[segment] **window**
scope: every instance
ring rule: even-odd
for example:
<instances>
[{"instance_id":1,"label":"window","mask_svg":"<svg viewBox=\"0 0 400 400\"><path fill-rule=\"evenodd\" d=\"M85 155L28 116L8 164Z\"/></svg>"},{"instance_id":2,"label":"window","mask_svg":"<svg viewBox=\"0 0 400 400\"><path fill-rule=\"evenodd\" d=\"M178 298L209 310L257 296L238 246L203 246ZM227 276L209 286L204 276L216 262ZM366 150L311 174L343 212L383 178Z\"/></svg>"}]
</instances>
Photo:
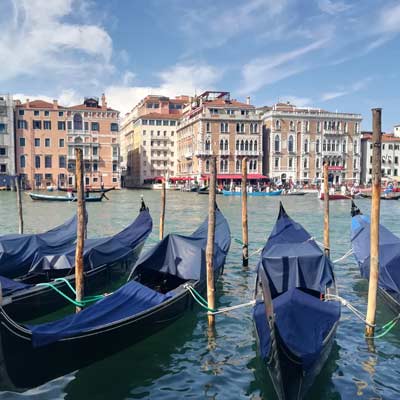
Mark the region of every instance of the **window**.
<instances>
[{"instance_id":1,"label":"window","mask_svg":"<svg viewBox=\"0 0 400 400\"><path fill-rule=\"evenodd\" d=\"M390 145L388 146L389 150L393 150L393 145L392 144L388 144Z\"/></svg>"},{"instance_id":2,"label":"window","mask_svg":"<svg viewBox=\"0 0 400 400\"><path fill-rule=\"evenodd\" d=\"M228 133L228 123L224 122L223 121L220 125L221 133Z\"/></svg>"},{"instance_id":3,"label":"window","mask_svg":"<svg viewBox=\"0 0 400 400\"><path fill-rule=\"evenodd\" d=\"M357 123L355 123L355 133L359 133L359 124Z\"/></svg>"},{"instance_id":4,"label":"window","mask_svg":"<svg viewBox=\"0 0 400 400\"><path fill-rule=\"evenodd\" d=\"M254 151L257 151L257 140L255 140L254 143Z\"/></svg>"},{"instance_id":5,"label":"window","mask_svg":"<svg viewBox=\"0 0 400 400\"><path fill-rule=\"evenodd\" d=\"M345 133L348 133L348 126L347 122L344 122L344 129Z\"/></svg>"},{"instance_id":6,"label":"window","mask_svg":"<svg viewBox=\"0 0 400 400\"><path fill-rule=\"evenodd\" d=\"M327 146L326 139L324 139L323 142L323 151L325 152L327 150Z\"/></svg>"},{"instance_id":7,"label":"window","mask_svg":"<svg viewBox=\"0 0 400 400\"><path fill-rule=\"evenodd\" d=\"M398 164L398 156L395 156L394 159L394 163L397 164ZM398 175L396 174L395 174L396 176Z\"/></svg>"},{"instance_id":8,"label":"window","mask_svg":"<svg viewBox=\"0 0 400 400\"><path fill-rule=\"evenodd\" d=\"M280 150L280 139L279 135L276 135L274 141L274 150L275 152L279 152Z\"/></svg>"},{"instance_id":9,"label":"window","mask_svg":"<svg viewBox=\"0 0 400 400\"><path fill-rule=\"evenodd\" d=\"M220 140L220 150L223 150L224 148L224 141L222 140Z\"/></svg>"},{"instance_id":10,"label":"window","mask_svg":"<svg viewBox=\"0 0 400 400\"><path fill-rule=\"evenodd\" d=\"M20 129L26 129L28 128L27 123L27 121L25 120L18 120L17 123L17 128Z\"/></svg>"},{"instance_id":11,"label":"window","mask_svg":"<svg viewBox=\"0 0 400 400\"><path fill-rule=\"evenodd\" d=\"M227 109L226 111L228 115L234 115L235 113L236 112L232 109Z\"/></svg>"},{"instance_id":12,"label":"window","mask_svg":"<svg viewBox=\"0 0 400 400\"><path fill-rule=\"evenodd\" d=\"M305 124L305 128L306 132L309 132L310 125L309 121L306 121Z\"/></svg>"},{"instance_id":13,"label":"window","mask_svg":"<svg viewBox=\"0 0 400 400\"><path fill-rule=\"evenodd\" d=\"M319 169L320 167L320 160L318 157L316 160L316 168Z\"/></svg>"},{"instance_id":14,"label":"window","mask_svg":"<svg viewBox=\"0 0 400 400\"><path fill-rule=\"evenodd\" d=\"M7 129L7 125L4 123L0 123L0 133L5 133Z\"/></svg>"},{"instance_id":15,"label":"window","mask_svg":"<svg viewBox=\"0 0 400 400\"><path fill-rule=\"evenodd\" d=\"M39 168L41 167L41 163L40 156L35 156L35 168Z\"/></svg>"},{"instance_id":16,"label":"window","mask_svg":"<svg viewBox=\"0 0 400 400\"><path fill-rule=\"evenodd\" d=\"M163 120L163 126L168 126L169 125L169 121L167 120Z\"/></svg>"},{"instance_id":17,"label":"window","mask_svg":"<svg viewBox=\"0 0 400 400\"><path fill-rule=\"evenodd\" d=\"M82 117L80 113L76 113L75 115L74 113L73 120L74 130L82 130L83 128L83 122Z\"/></svg>"},{"instance_id":18,"label":"window","mask_svg":"<svg viewBox=\"0 0 400 400\"><path fill-rule=\"evenodd\" d=\"M316 142L316 153L320 153L320 139L317 139Z\"/></svg>"},{"instance_id":19,"label":"window","mask_svg":"<svg viewBox=\"0 0 400 400\"><path fill-rule=\"evenodd\" d=\"M21 110L21 108L18 112L19 115L22 116L24 115L24 110Z\"/></svg>"},{"instance_id":20,"label":"window","mask_svg":"<svg viewBox=\"0 0 400 400\"><path fill-rule=\"evenodd\" d=\"M308 167L308 160L309 159L305 158L303 164L303 165L306 170Z\"/></svg>"},{"instance_id":21,"label":"window","mask_svg":"<svg viewBox=\"0 0 400 400\"><path fill-rule=\"evenodd\" d=\"M210 122L207 122L206 125L206 132L211 132L211 126Z\"/></svg>"},{"instance_id":22,"label":"window","mask_svg":"<svg viewBox=\"0 0 400 400\"><path fill-rule=\"evenodd\" d=\"M290 135L288 141L288 150L289 152L293 152L294 150L294 139L292 135Z\"/></svg>"},{"instance_id":23,"label":"window","mask_svg":"<svg viewBox=\"0 0 400 400\"><path fill-rule=\"evenodd\" d=\"M0 156L6 156L7 154L7 149L4 147L0 147Z\"/></svg>"},{"instance_id":24,"label":"window","mask_svg":"<svg viewBox=\"0 0 400 400\"><path fill-rule=\"evenodd\" d=\"M346 153L346 143L345 139L342 143L342 152L345 153Z\"/></svg>"},{"instance_id":25,"label":"window","mask_svg":"<svg viewBox=\"0 0 400 400\"><path fill-rule=\"evenodd\" d=\"M45 168L52 168L52 156L50 155L46 155L45 158Z\"/></svg>"},{"instance_id":26,"label":"window","mask_svg":"<svg viewBox=\"0 0 400 400\"><path fill-rule=\"evenodd\" d=\"M228 140L225 140L224 150L225 148L226 152L229 148L229 145Z\"/></svg>"},{"instance_id":27,"label":"window","mask_svg":"<svg viewBox=\"0 0 400 400\"><path fill-rule=\"evenodd\" d=\"M250 133L258 133L258 124L256 123L251 123L250 126Z\"/></svg>"},{"instance_id":28,"label":"window","mask_svg":"<svg viewBox=\"0 0 400 400\"><path fill-rule=\"evenodd\" d=\"M36 138L35 137L34 142L35 147L40 147L40 138Z\"/></svg>"},{"instance_id":29,"label":"window","mask_svg":"<svg viewBox=\"0 0 400 400\"><path fill-rule=\"evenodd\" d=\"M26 164L26 159L25 155L21 155L20 158L20 166L21 168L25 168Z\"/></svg>"},{"instance_id":30,"label":"window","mask_svg":"<svg viewBox=\"0 0 400 400\"><path fill-rule=\"evenodd\" d=\"M156 124L157 126L161 126L162 124L162 120L156 120Z\"/></svg>"},{"instance_id":31,"label":"window","mask_svg":"<svg viewBox=\"0 0 400 400\"><path fill-rule=\"evenodd\" d=\"M0 164L0 173L6 173L7 171L7 165L5 164Z\"/></svg>"},{"instance_id":32,"label":"window","mask_svg":"<svg viewBox=\"0 0 400 400\"><path fill-rule=\"evenodd\" d=\"M96 172L98 171L98 164L97 163L93 163L93 171Z\"/></svg>"},{"instance_id":33,"label":"window","mask_svg":"<svg viewBox=\"0 0 400 400\"><path fill-rule=\"evenodd\" d=\"M94 131L99 131L99 123L97 122L92 122L91 125L91 130Z\"/></svg>"},{"instance_id":34,"label":"window","mask_svg":"<svg viewBox=\"0 0 400 400\"><path fill-rule=\"evenodd\" d=\"M65 145L65 140L61 138L60 140L59 138L59 147L64 147Z\"/></svg>"},{"instance_id":35,"label":"window","mask_svg":"<svg viewBox=\"0 0 400 400\"><path fill-rule=\"evenodd\" d=\"M66 128L65 121L58 121L58 130L65 130Z\"/></svg>"},{"instance_id":36,"label":"window","mask_svg":"<svg viewBox=\"0 0 400 400\"><path fill-rule=\"evenodd\" d=\"M64 112L63 111L59 111L58 114L58 116L62 117L64 114Z\"/></svg>"},{"instance_id":37,"label":"window","mask_svg":"<svg viewBox=\"0 0 400 400\"><path fill-rule=\"evenodd\" d=\"M111 131L113 132L117 132L118 130L118 123L111 123L110 126Z\"/></svg>"},{"instance_id":38,"label":"window","mask_svg":"<svg viewBox=\"0 0 400 400\"><path fill-rule=\"evenodd\" d=\"M289 126L291 131L294 131L294 122L292 121L291 120Z\"/></svg>"},{"instance_id":39,"label":"window","mask_svg":"<svg viewBox=\"0 0 400 400\"><path fill-rule=\"evenodd\" d=\"M115 163L114 162L112 166L113 172L117 172L117 164Z\"/></svg>"},{"instance_id":40,"label":"window","mask_svg":"<svg viewBox=\"0 0 400 400\"><path fill-rule=\"evenodd\" d=\"M275 158L275 168L279 168L279 158Z\"/></svg>"},{"instance_id":41,"label":"window","mask_svg":"<svg viewBox=\"0 0 400 400\"><path fill-rule=\"evenodd\" d=\"M34 116L39 116L39 111L37 110L34 111Z\"/></svg>"},{"instance_id":42,"label":"window","mask_svg":"<svg viewBox=\"0 0 400 400\"><path fill-rule=\"evenodd\" d=\"M317 123L317 132L321 132L321 123L319 120Z\"/></svg>"},{"instance_id":43,"label":"window","mask_svg":"<svg viewBox=\"0 0 400 400\"><path fill-rule=\"evenodd\" d=\"M44 111L44 116L49 116L49 111L45 110L47 111Z\"/></svg>"},{"instance_id":44,"label":"window","mask_svg":"<svg viewBox=\"0 0 400 400\"><path fill-rule=\"evenodd\" d=\"M143 119L142 121L142 125L148 125L148 120L147 119Z\"/></svg>"},{"instance_id":45,"label":"window","mask_svg":"<svg viewBox=\"0 0 400 400\"><path fill-rule=\"evenodd\" d=\"M175 120L171 120L170 122L170 126L176 126L176 121Z\"/></svg>"},{"instance_id":46,"label":"window","mask_svg":"<svg viewBox=\"0 0 400 400\"><path fill-rule=\"evenodd\" d=\"M382 147L383 151L385 148L385 144L383 144Z\"/></svg>"},{"instance_id":47,"label":"window","mask_svg":"<svg viewBox=\"0 0 400 400\"><path fill-rule=\"evenodd\" d=\"M244 123L237 123L236 126L236 133L243 133L245 132Z\"/></svg>"},{"instance_id":48,"label":"window","mask_svg":"<svg viewBox=\"0 0 400 400\"><path fill-rule=\"evenodd\" d=\"M280 130L281 124L280 125L280 120L276 120L275 123L275 128L276 130Z\"/></svg>"},{"instance_id":49,"label":"window","mask_svg":"<svg viewBox=\"0 0 400 400\"><path fill-rule=\"evenodd\" d=\"M288 160L288 165L289 169L293 168L293 159L291 156Z\"/></svg>"},{"instance_id":50,"label":"window","mask_svg":"<svg viewBox=\"0 0 400 400\"><path fill-rule=\"evenodd\" d=\"M219 113L219 110L214 108L210 108L209 111L211 115L215 115Z\"/></svg>"},{"instance_id":51,"label":"window","mask_svg":"<svg viewBox=\"0 0 400 400\"><path fill-rule=\"evenodd\" d=\"M33 129L41 129L41 121L39 120L33 120Z\"/></svg>"},{"instance_id":52,"label":"window","mask_svg":"<svg viewBox=\"0 0 400 400\"><path fill-rule=\"evenodd\" d=\"M59 158L59 168L66 168L66 156L62 155L60 155Z\"/></svg>"},{"instance_id":53,"label":"window","mask_svg":"<svg viewBox=\"0 0 400 400\"><path fill-rule=\"evenodd\" d=\"M50 138L45 138L45 147L50 147Z\"/></svg>"},{"instance_id":54,"label":"window","mask_svg":"<svg viewBox=\"0 0 400 400\"><path fill-rule=\"evenodd\" d=\"M22 137L19 139L19 143L20 147L24 147L25 145L25 139L26 138Z\"/></svg>"}]
</instances>

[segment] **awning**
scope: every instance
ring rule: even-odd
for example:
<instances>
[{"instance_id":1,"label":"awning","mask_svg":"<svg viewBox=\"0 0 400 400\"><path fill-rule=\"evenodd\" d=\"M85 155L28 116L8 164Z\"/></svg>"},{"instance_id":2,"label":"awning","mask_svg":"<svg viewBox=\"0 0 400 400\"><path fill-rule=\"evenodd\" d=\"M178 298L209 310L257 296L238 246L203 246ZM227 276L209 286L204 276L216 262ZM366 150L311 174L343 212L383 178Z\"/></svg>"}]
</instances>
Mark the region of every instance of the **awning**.
<instances>
[{"instance_id":1,"label":"awning","mask_svg":"<svg viewBox=\"0 0 400 400\"><path fill-rule=\"evenodd\" d=\"M218 174L217 177L217 179L241 180L242 179L242 175L240 174ZM254 179L259 180L264 179L268 179L268 177L261 174L248 174L246 178L251 180ZM209 174L203 174L202 177L202 179L209 179Z\"/></svg>"},{"instance_id":2,"label":"awning","mask_svg":"<svg viewBox=\"0 0 400 400\"><path fill-rule=\"evenodd\" d=\"M171 182L182 181L191 181L195 179L193 177L189 177L187 176L185 177L172 177L169 179Z\"/></svg>"}]
</instances>

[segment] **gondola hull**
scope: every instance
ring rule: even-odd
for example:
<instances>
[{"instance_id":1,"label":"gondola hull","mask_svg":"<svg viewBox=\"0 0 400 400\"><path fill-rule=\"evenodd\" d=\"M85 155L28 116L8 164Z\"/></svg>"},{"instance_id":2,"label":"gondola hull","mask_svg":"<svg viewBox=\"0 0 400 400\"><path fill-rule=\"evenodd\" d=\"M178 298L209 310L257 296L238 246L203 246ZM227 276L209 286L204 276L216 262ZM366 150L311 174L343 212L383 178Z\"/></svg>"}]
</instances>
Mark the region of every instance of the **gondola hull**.
<instances>
[{"instance_id":1,"label":"gondola hull","mask_svg":"<svg viewBox=\"0 0 400 400\"><path fill-rule=\"evenodd\" d=\"M85 193L106 193L110 191L115 190L115 187L111 187L113 188L101 189L102 188L89 189L85 188ZM74 193L78 192L77 191L76 189L64 188L59 187L57 190L60 191L67 192L71 191Z\"/></svg>"},{"instance_id":2,"label":"gondola hull","mask_svg":"<svg viewBox=\"0 0 400 400\"><path fill-rule=\"evenodd\" d=\"M3 307L6 313L13 319L17 321L25 321L35 319L58 310L71 304L68 300L63 297L52 288L48 286L34 286L20 291L3 298ZM103 265L88 271L84 272L84 292L86 296L96 294L105 287L113 282L116 282L123 277L128 275L131 268L137 260L145 242L142 242L134 249L132 253L121 261L110 265ZM65 281L51 282L54 286L61 291L74 299L74 295L69 289ZM64 277L75 288L75 274Z\"/></svg>"},{"instance_id":3,"label":"gondola hull","mask_svg":"<svg viewBox=\"0 0 400 400\"><path fill-rule=\"evenodd\" d=\"M29 193L29 195L33 201L43 201L62 202L75 202L77 201L77 197L60 196L47 195L34 193ZM100 196L94 196L90 197L90 196L85 197L85 202L101 202L104 196L103 194Z\"/></svg>"}]
</instances>

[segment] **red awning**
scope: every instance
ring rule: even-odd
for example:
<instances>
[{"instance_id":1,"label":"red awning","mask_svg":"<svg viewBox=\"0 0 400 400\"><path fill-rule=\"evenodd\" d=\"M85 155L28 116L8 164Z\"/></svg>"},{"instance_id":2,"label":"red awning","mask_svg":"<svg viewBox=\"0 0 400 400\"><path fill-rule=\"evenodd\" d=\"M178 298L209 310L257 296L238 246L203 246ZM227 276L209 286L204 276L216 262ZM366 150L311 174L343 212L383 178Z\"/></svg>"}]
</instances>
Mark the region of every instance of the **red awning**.
<instances>
[{"instance_id":1,"label":"red awning","mask_svg":"<svg viewBox=\"0 0 400 400\"><path fill-rule=\"evenodd\" d=\"M195 179L192 177L172 177L169 179L171 182L182 181L191 181Z\"/></svg>"},{"instance_id":2,"label":"red awning","mask_svg":"<svg viewBox=\"0 0 400 400\"><path fill-rule=\"evenodd\" d=\"M217 177L217 179L221 179L221 180L225 179L232 180L240 180L242 179L242 175L240 174L218 174ZM252 180L253 179L259 180L264 179L268 179L268 177L261 174L248 174L248 176L247 178ZM203 174L202 177L204 179L209 179L209 174Z\"/></svg>"}]
</instances>

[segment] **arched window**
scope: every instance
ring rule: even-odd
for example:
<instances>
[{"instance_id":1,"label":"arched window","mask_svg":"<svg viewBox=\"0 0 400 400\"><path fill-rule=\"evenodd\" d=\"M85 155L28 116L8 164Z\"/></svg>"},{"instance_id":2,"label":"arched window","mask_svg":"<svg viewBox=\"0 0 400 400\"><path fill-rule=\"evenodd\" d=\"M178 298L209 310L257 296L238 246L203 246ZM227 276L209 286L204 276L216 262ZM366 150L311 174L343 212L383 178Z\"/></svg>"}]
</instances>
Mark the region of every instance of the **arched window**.
<instances>
[{"instance_id":1,"label":"arched window","mask_svg":"<svg viewBox=\"0 0 400 400\"><path fill-rule=\"evenodd\" d=\"M307 153L308 153L308 139L305 139L304 144L304 152Z\"/></svg>"},{"instance_id":2,"label":"arched window","mask_svg":"<svg viewBox=\"0 0 400 400\"><path fill-rule=\"evenodd\" d=\"M288 150L289 152L293 152L294 150L294 139L292 135L290 135L288 141Z\"/></svg>"},{"instance_id":3,"label":"arched window","mask_svg":"<svg viewBox=\"0 0 400 400\"><path fill-rule=\"evenodd\" d=\"M244 151L244 141L243 140L241 141L240 150Z\"/></svg>"},{"instance_id":4,"label":"arched window","mask_svg":"<svg viewBox=\"0 0 400 400\"><path fill-rule=\"evenodd\" d=\"M253 140L250 140L249 149L251 151L253 151Z\"/></svg>"},{"instance_id":5,"label":"arched window","mask_svg":"<svg viewBox=\"0 0 400 400\"><path fill-rule=\"evenodd\" d=\"M26 159L25 155L21 155L20 158L20 166L21 168L25 168L26 166Z\"/></svg>"},{"instance_id":6,"label":"arched window","mask_svg":"<svg viewBox=\"0 0 400 400\"><path fill-rule=\"evenodd\" d=\"M316 142L316 153L320 153L320 139L317 139Z\"/></svg>"},{"instance_id":7,"label":"arched window","mask_svg":"<svg viewBox=\"0 0 400 400\"><path fill-rule=\"evenodd\" d=\"M205 143L205 150L210 150L210 140L207 139Z\"/></svg>"},{"instance_id":8,"label":"arched window","mask_svg":"<svg viewBox=\"0 0 400 400\"><path fill-rule=\"evenodd\" d=\"M323 142L323 151L325 152L327 150L326 145L326 139L324 139Z\"/></svg>"},{"instance_id":9,"label":"arched window","mask_svg":"<svg viewBox=\"0 0 400 400\"><path fill-rule=\"evenodd\" d=\"M332 140L332 145L331 150L334 151L335 151L335 140Z\"/></svg>"},{"instance_id":10,"label":"arched window","mask_svg":"<svg viewBox=\"0 0 400 400\"><path fill-rule=\"evenodd\" d=\"M276 120L275 125L276 129L279 130L280 128L280 121L278 120Z\"/></svg>"},{"instance_id":11,"label":"arched window","mask_svg":"<svg viewBox=\"0 0 400 400\"><path fill-rule=\"evenodd\" d=\"M292 121L290 121L290 130L293 131L294 129L294 122Z\"/></svg>"},{"instance_id":12,"label":"arched window","mask_svg":"<svg viewBox=\"0 0 400 400\"><path fill-rule=\"evenodd\" d=\"M280 150L280 139L279 135L276 135L275 137L274 144L274 148L275 152L279 152Z\"/></svg>"},{"instance_id":13,"label":"arched window","mask_svg":"<svg viewBox=\"0 0 400 400\"><path fill-rule=\"evenodd\" d=\"M223 150L224 148L224 142L221 138L220 143L220 150Z\"/></svg>"},{"instance_id":14,"label":"arched window","mask_svg":"<svg viewBox=\"0 0 400 400\"><path fill-rule=\"evenodd\" d=\"M257 170L257 160L254 160L253 163L253 171Z\"/></svg>"},{"instance_id":15,"label":"arched window","mask_svg":"<svg viewBox=\"0 0 400 400\"><path fill-rule=\"evenodd\" d=\"M206 160L206 162L205 166L206 172L209 172L210 162L209 160Z\"/></svg>"},{"instance_id":16,"label":"arched window","mask_svg":"<svg viewBox=\"0 0 400 400\"><path fill-rule=\"evenodd\" d=\"M357 159L356 158L354 159L353 168L356 169L357 169Z\"/></svg>"},{"instance_id":17,"label":"arched window","mask_svg":"<svg viewBox=\"0 0 400 400\"><path fill-rule=\"evenodd\" d=\"M246 139L245 144L245 150L248 151L248 142Z\"/></svg>"},{"instance_id":18,"label":"arched window","mask_svg":"<svg viewBox=\"0 0 400 400\"><path fill-rule=\"evenodd\" d=\"M344 132L347 133L348 131L348 126L347 122L344 122Z\"/></svg>"},{"instance_id":19,"label":"arched window","mask_svg":"<svg viewBox=\"0 0 400 400\"><path fill-rule=\"evenodd\" d=\"M224 168L224 161L222 160L220 160L220 172L223 172Z\"/></svg>"},{"instance_id":20,"label":"arched window","mask_svg":"<svg viewBox=\"0 0 400 400\"><path fill-rule=\"evenodd\" d=\"M357 154L357 140L354 140L353 148L354 152L354 154Z\"/></svg>"},{"instance_id":21,"label":"arched window","mask_svg":"<svg viewBox=\"0 0 400 400\"><path fill-rule=\"evenodd\" d=\"M240 123L236 123L236 132L239 133L240 133Z\"/></svg>"},{"instance_id":22,"label":"arched window","mask_svg":"<svg viewBox=\"0 0 400 400\"><path fill-rule=\"evenodd\" d=\"M251 159L248 164L249 166L249 170L251 171L253 167L253 162Z\"/></svg>"},{"instance_id":23,"label":"arched window","mask_svg":"<svg viewBox=\"0 0 400 400\"><path fill-rule=\"evenodd\" d=\"M320 160L318 157L316 160L316 168L319 169L320 167Z\"/></svg>"},{"instance_id":24,"label":"arched window","mask_svg":"<svg viewBox=\"0 0 400 400\"><path fill-rule=\"evenodd\" d=\"M224 164L224 169L226 173L228 170L228 161L229 160L225 159Z\"/></svg>"},{"instance_id":25,"label":"arched window","mask_svg":"<svg viewBox=\"0 0 400 400\"><path fill-rule=\"evenodd\" d=\"M308 159L306 158L305 157L304 162L303 164L305 169L308 168Z\"/></svg>"},{"instance_id":26,"label":"arched window","mask_svg":"<svg viewBox=\"0 0 400 400\"><path fill-rule=\"evenodd\" d=\"M236 172L240 172L241 170L241 164L240 160L236 160Z\"/></svg>"},{"instance_id":27,"label":"arched window","mask_svg":"<svg viewBox=\"0 0 400 400\"><path fill-rule=\"evenodd\" d=\"M327 130L328 126L327 121L324 121L324 130Z\"/></svg>"},{"instance_id":28,"label":"arched window","mask_svg":"<svg viewBox=\"0 0 400 400\"><path fill-rule=\"evenodd\" d=\"M257 140L255 140L254 143L254 151L257 151Z\"/></svg>"},{"instance_id":29,"label":"arched window","mask_svg":"<svg viewBox=\"0 0 400 400\"><path fill-rule=\"evenodd\" d=\"M74 126L74 130L82 130L83 126L82 119L82 117L80 113L75 113L73 119Z\"/></svg>"},{"instance_id":30,"label":"arched window","mask_svg":"<svg viewBox=\"0 0 400 400\"><path fill-rule=\"evenodd\" d=\"M336 142L336 151L339 152L340 150L340 142L338 139Z\"/></svg>"},{"instance_id":31,"label":"arched window","mask_svg":"<svg viewBox=\"0 0 400 400\"><path fill-rule=\"evenodd\" d=\"M346 143L345 139L342 143L342 152L345 153L346 151Z\"/></svg>"},{"instance_id":32,"label":"arched window","mask_svg":"<svg viewBox=\"0 0 400 400\"><path fill-rule=\"evenodd\" d=\"M327 151L331 151L331 142L329 139L327 142Z\"/></svg>"},{"instance_id":33,"label":"arched window","mask_svg":"<svg viewBox=\"0 0 400 400\"><path fill-rule=\"evenodd\" d=\"M228 140L225 140L225 150L228 150Z\"/></svg>"},{"instance_id":34,"label":"arched window","mask_svg":"<svg viewBox=\"0 0 400 400\"><path fill-rule=\"evenodd\" d=\"M240 146L240 143L238 139L236 142L236 150L239 150Z\"/></svg>"}]
</instances>

